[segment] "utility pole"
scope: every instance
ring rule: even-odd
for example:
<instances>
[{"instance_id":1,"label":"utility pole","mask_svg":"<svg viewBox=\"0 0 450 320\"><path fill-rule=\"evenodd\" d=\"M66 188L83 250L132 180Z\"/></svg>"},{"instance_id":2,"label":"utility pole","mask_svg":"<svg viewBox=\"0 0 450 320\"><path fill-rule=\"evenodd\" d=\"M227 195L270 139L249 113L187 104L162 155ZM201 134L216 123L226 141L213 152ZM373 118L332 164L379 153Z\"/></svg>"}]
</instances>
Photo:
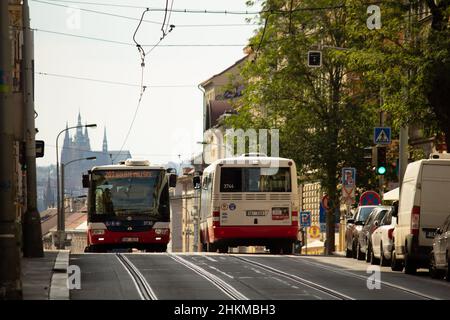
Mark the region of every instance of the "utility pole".
<instances>
[{"instance_id":1,"label":"utility pole","mask_svg":"<svg viewBox=\"0 0 450 320\"><path fill-rule=\"evenodd\" d=\"M36 133L35 124L34 91L33 81L34 77L33 63L34 55L34 50L33 35L30 26L30 22L28 0L23 0L23 35L24 39L23 56L24 92L23 91L24 103L26 158L27 198L27 209L23 218L23 253L25 257L44 257L43 248L40 215L37 208L37 192L36 169L36 146L35 137Z\"/></svg>"},{"instance_id":2,"label":"utility pole","mask_svg":"<svg viewBox=\"0 0 450 320\"><path fill-rule=\"evenodd\" d=\"M11 49L10 28L10 21L8 7L8 1L0 1L0 300L7 299L22 299L21 269L20 264L20 251L16 220L15 199L16 180L14 164L15 160L14 153L14 122L12 100L11 101L12 81Z\"/></svg>"}]
</instances>

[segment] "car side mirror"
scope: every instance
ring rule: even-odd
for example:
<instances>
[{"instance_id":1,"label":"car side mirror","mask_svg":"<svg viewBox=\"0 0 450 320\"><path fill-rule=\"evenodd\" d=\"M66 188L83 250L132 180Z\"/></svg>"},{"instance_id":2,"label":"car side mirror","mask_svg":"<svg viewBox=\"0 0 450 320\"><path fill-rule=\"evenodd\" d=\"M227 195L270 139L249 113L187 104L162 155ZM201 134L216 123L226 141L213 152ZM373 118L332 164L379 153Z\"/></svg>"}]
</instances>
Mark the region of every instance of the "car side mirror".
<instances>
[{"instance_id":1,"label":"car side mirror","mask_svg":"<svg viewBox=\"0 0 450 320\"><path fill-rule=\"evenodd\" d=\"M200 176L194 176L193 179L193 185L195 190L201 189L201 180Z\"/></svg>"},{"instance_id":2,"label":"car side mirror","mask_svg":"<svg viewBox=\"0 0 450 320\"><path fill-rule=\"evenodd\" d=\"M378 227L379 226L379 222L377 221L375 221L374 224L375 227Z\"/></svg>"},{"instance_id":3,"label":"car side mirror","mask_svg":"<svg viewBox=\"0 0 450 320\"><path fill-rule=\"evenodd\" d=\"M172 172L169 176L169 187L174 188L176 187L177 181L177 175L173 173Z\"/></svg>"},{"instance_id":4,"label":"car side mirror","mask_svg":"<svg viewBox=\"0 0 450 320\"><path fill-rule=\"evenodd\" d=\"M82 184L83 188L89 188L90 186L90 184L89 175L82 175Z\"/></svg>"},{"instance_id":5,"label":"car side mirror","mask_svg":"<svg viewBox=\"0 0 450 320\"><path fill-rule=\"evenodd\" d=\"M347 219L347 224L354 224L355 223L354 219Z\"/></svg>"}]
</instances>

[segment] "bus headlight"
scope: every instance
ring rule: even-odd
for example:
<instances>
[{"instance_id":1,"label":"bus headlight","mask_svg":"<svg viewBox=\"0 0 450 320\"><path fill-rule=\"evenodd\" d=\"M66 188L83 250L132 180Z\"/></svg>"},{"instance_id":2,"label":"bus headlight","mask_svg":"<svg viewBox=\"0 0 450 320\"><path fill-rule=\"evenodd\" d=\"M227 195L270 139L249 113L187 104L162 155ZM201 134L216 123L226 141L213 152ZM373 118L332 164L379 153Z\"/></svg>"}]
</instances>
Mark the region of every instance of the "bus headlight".
<instances>
[{"instance_id":1,"label":"bus headlight","mask_svg":"<svg viewBox=\"0 0 450 320\"><path fill-rule=\"evenodd\" d=\"M160 235L167 235L169 233L169 229L163 228L155 228L157 229L153 229L155 230L155 234Z\"/></svg>"}]
</instances>

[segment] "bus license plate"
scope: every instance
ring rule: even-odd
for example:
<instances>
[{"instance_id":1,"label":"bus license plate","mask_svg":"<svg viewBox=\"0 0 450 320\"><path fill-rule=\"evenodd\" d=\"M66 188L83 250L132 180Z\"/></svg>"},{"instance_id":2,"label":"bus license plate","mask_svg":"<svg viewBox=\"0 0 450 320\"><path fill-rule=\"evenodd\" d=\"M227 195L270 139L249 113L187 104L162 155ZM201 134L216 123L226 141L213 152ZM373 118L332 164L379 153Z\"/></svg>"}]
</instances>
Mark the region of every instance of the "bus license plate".
<instances>
[{"instance_id":1,"label":"bus license plate","mask_svg":"<svg viewBox=\"0 0 450 320\"><path fill-rule=\"evenodd\" d=\"M135 237L125 237L127 238L122 238L122 242L139 242L139 238Z\"/></svg>"},{"instance_id":2,"label":"bus license plate","mask_svg":"<svg viewBox=\"0 0 450 320\"><path fill-rule=\"evenodd\" d=\"M247 210L246 212L246 216L265 216L267 213L267 211L263 210Z\"/></svg>"}]
</instances>

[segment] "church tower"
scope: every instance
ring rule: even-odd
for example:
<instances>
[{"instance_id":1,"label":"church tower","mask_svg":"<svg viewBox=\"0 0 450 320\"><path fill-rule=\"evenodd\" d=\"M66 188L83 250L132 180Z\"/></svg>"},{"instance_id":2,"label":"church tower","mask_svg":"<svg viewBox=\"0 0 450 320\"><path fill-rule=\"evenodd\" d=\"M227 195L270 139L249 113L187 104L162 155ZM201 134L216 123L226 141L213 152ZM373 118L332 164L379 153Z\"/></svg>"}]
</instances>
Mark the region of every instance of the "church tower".
<instances>
[{"instance_id":1,"label":"church tower","mask_svg":"<svg viewBox=\"0 0 450 320\"><path fill-rule=\"evenodd\" d=\"M106 126L104 129L104 135L103 139L102 152L106 154L107 152L108 154L108 146L107 139L106 130Z\"/></svg>"}]
</instances>

